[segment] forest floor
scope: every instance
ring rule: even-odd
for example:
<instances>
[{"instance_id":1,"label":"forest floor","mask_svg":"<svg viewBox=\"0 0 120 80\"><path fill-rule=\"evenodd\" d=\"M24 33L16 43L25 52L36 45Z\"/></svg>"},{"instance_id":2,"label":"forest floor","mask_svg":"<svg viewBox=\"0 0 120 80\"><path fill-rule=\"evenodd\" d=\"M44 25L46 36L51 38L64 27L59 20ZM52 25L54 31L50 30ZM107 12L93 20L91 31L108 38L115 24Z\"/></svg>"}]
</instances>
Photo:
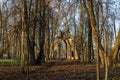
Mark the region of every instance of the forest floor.
<instances>
[{"instance_id":1,"label":"forest floor","mask_svg":"<svg viewBox=\"0 0 120 80\"><path fill-rule=\"evenodd\" d=\"M95 64L80 64L80 62L79 61L63 60L56 60L58 61L52 60L54 61L50 61L45 64L44 64L41 66L30 66L29 71L29 79L27 79L27 66L24 73L22 73L20 67L0 67L0 80L96 80L96 69ZM120 67L116 67L114 68L110 68L109 71L109 80L120 80ZM101 79L99 80L104 80L104 70L101 66L100 71L100 75Z\"/></svg>"}]
</instances>

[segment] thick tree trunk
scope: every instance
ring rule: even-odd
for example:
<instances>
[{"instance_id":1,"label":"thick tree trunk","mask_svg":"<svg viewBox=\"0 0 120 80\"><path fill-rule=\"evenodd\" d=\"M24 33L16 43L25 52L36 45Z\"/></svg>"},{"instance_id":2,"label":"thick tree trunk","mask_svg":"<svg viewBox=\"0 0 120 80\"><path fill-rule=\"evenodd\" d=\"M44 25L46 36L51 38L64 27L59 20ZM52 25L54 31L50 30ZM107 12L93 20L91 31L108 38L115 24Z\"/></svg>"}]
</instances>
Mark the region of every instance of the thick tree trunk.
<instances>
[{"instance_id":1,"label":"thick tree trunk","mask_svg":"<svg viewBox=\"0 0 120 80\"><path fill-rule=\"evenodd\" d=\"M41 16L42 20L40 21L39 32L39 45L40 49L39 54L37 58L36 63L41 65L41 64L45 62L45 50L44 52L45 48L44 50L45 40L45 32L46 26L46 22L45 17L46 19L45 15L46 7L45 9L46 1L45 0L41 0L40 3L40 5L44 5L40 7L40 10L42 9L41 7L43 7L43 10L44 11L40 11L40 17L41 15L42 17ZM43 15L42 13L43 12ZM41 21L42 21L42 22L41 23Z\"/></svg>"},{"instance_id":2,"label":"thick tree trunk","mask_svg":"<svg viewBox=\"0 0 120 80\"><path fill-rule=\"evenodd\" d=\"M104 64L104 57L102 47L100 44L99 37L98 28L98 24L97 26L94 13L93 6L93 0L87 0L88 2L88 14L90 18L90 21L92 29L92 33L94 42L96 47L97 53L97 66L96 64L97 68L96 66L97 70L96 68L97 72L97 80L100 80L100 72L99 68L100 70L99 63L99 56L100 56L102 64Z\"/></svg>"},{"instance_id":3,"label":"thick tree trunk","mask_svg":"<svg viewBox=\"0 0 120 80\"><path fill-rule=\"evenodd\" d=\"M45 61L44 48L42 48L42 45L38 56L36 62L36 64L42 65Z\"/></svg>"},{"instance_id":4,"label":"thick tree trunk","mask_svg":"<svg viewBox=\"0 0 120 80\"><path fill-rule=\"evenodd\" d=\"M88 0L88 11L90 19L91 27L92 27L92 31L93 39L96 47L96 49L98 45L99 47L99 54L101 61L101 62L104 66L104 50L101 44L99 39L98 26L97 26L94 14L93 7L92 0Z\"/></svg>"},{"instance_id":5,"label":"thick tree trunk","mask_svg":"<svg viewBox=\"0 0 120 80\"><path fill-rule=\"evenodd\" d=\"M35 64L35 48L34 50L35 42L34 41L30 41L29 37L28 36L30 35L27 35L28 38L27 39L28 44L27 42L28 46L28 53L31 54L27 56L30 57L30 64L33 65ZM28 59L29 59L29 58L28 57Z\"/></svg>"},{"instance_id":6,"label":"thick tree trunk","mask_svg":"<svg viewBox=\"0 0 120 80\"><path fill-rule=\"evenodd\" d=\"M36 0L36 4L35 4L35 11L34 11L34 21L33 21L33 27L32 28L31 34L29 33L30 27L27 27L26 31L27 31L27 47L28 47L28 60L30 56L30 64L33 65L35 64L35 27L36 27L36 22L37 22L36 19L37 18L37 10L38 10L38 0ZM28 16L29 16L29 23L30 23L30 18L31 18L31 5L32 5L32 0L30 1L30 5L29 5L29 13ZM30 24L28 24L30 26ZM32 24L31 25L32 25Z\"/></svg>"},{"instance_id":7,"label":"thick tree trunk","mask_svg":"<svg viewBox=\"0 0 120 80\"><path fill-rule=\"evenodd\" d=\"M36 64L38 64L42 65L45 61L45 56L44 49L45 37L45 31L43 25L41 24L42 27L40 28L39 26L39 45L40 49L36 62Z\"/></svg>"}]
</instances>

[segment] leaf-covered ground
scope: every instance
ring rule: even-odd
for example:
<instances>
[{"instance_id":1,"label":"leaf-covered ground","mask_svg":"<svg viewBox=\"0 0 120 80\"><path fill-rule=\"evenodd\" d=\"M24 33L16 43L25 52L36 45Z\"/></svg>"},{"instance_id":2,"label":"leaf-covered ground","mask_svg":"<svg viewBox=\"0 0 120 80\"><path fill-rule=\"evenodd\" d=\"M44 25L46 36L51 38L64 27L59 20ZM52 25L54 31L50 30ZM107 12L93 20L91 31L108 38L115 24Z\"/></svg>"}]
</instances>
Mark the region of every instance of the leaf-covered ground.
<instances>
[{"instance_id":1,"label":"leaf-covered ground","mask_svg":"<svg viewBox=\"0 0 120 80\"><path fill-rule=\"evenodd\" d=\"M92 80L96 80L96 68L94 64L90 64L88 65L84 64L80 64L79 61L75 61L63 60L56 60L58 61L53 60L53 61L48 62L42 66L30 66L29 71L29 79L27 77L27 66L24 73L22 74L20 67L0 67L0 80ZM109 80L120 80L120 67L115 67L117 68L110 68L109 71ZM100 70L101 74L100 72L101 79L99 80L104 80L104 70L103 68L100 69L101 71Z\"/></svg>"}]
</instances>

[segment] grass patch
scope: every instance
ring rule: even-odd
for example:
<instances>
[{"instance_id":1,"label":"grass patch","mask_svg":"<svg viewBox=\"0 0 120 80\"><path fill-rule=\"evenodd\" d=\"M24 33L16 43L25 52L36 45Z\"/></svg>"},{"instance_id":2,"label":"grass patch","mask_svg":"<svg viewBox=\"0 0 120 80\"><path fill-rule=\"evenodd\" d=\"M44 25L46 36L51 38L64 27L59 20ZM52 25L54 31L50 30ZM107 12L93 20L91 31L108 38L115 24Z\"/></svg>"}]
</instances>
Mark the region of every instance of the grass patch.
<instances>
[{"instance_id":1,"label":"grass patch","mask_svg":"<svg viewBox=\"0 0 120 80\"><path fill-rule=\"evenodd\" d=\"M20 64L20 60L10 59L0 59L0 66L19 66Z\"/></svg>"}]
</instances>

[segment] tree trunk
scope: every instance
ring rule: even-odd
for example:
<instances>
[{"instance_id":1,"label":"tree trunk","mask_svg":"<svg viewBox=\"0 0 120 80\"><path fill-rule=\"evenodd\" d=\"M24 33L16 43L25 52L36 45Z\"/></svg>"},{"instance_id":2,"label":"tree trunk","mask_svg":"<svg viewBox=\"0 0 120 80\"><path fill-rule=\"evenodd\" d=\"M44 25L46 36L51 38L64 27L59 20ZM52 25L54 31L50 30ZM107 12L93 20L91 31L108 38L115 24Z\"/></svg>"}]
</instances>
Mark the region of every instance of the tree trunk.
<instances>
[{"instance_id":1,"label":"tree trunk","mask_svg":"<svg viewBox=\"0 0 120 80\"><path fill-rule=\"evenodd\" d=\"M47 54L46 60L50 60L50 33L49 20L49 1L47 0L46 3L47 7L46 8L46 13L47 11L46 16L47 16L46 19L47 17L46 22L46 35L47 41L47 45L46 56Z\"/></svg>"},{"instance_id":2,"label":"tree trunk","mask_svg":"<svg viewBox=\"0 0 120 80\"><path fill-rule=\"evenodd\" d=\"M83 52L83 37L82 39L83 35L82 37L83 33L83 9L82 0L80 2L80 55L77 56L79 57L82 62L83 60L83 56L82 58Z\"/></svg>"},{"instance_id":3,"label":"tree trunk","mask_svg":"<svg viewBox=\"0 0 120 80\"><path fill-rule=\"evenodd\" d=\"M33 34L30 35L29 30L29 27L27 27L26 31L27 29L27 40L28 44L27 42L28 48L28 54L30 54L30 63L32 65L36 64L35 63L35 34L36 20L37 16L38 4L38 0L36 0L35 8L34 15L34 19L33 23L32 32L31 33ZM30 1L29 12L29 22L30 24L30 17L31 19L30 15L31 16L30 14L32 2L32 0ZM31 26L29 24L27 25ZM29 38L29 35L31 36ZM29 55L27 56L29 57ZM30 41L30 39L31 39L31 40ZM28 59L29 59L29 58L28 58Z\"/></svg>"},{"instance_id":4,"label":"tree trunk","mask_svg":"<svg viewBox=\"0 0 120 80\"><path fill-rule=\"evenodd\" d=\"M1 5L0 7L0 24L1 22L0 27L0 34L1 32L0 37L0 41L2 41L4 35L3 32L3 20L2 16L3 16L1 8ZM2 49L0 49L0 58L3 58L3 46L4 44L2 42ZM2 35L3 33L3 37Z\"/></svg>"},{"instance_id":5,"label":"tree trunk","mask_svg":"<svg viewBox=\"0 0 120 80\"><path fill-rule=\"evenodd\" d=\"M40 49L39 54L37 58L36 63L41 65L41 64L45 62L45 54L44 49L45 51L44 47L45 43L45 33L46 25L45 14L46 8L45 7L46 3L45 5L46 1L45 0L41 0L40 3L40 5L43 5L42 8L43 6L43 10L44 11L40 11L40 16L43 16L41 18L43 19L41 20L40 20L39 33L39 45ZM40 9L41 10L41 6ZM44 4L42 4L42 3L43 3ZM43 15L42 13L43 12ZM41 21L42 21L42 22L41 23Z\"/></svg>"},{"instance_id":6,"label":"tree trunk","mask_svg":"<svg viewBox=\"0 0 120 80\"><path fill-rule=\"evenodd\" d=\"M99 39L98 26L97 26L94 14L93 7L92 0L88 0L88 11L90 19L91 27L92 27L92 31L93 39L96 47L96 49L99 43L99 54L101 61L101 62L104 66L104 50L101 44Z\"/></svg>"},{"instance_id":7,"label":"tree trunk","mask_svg":"<svg viewBox=\"0 0 120 80\"><path fill-rule=\"evenodd\" d=\"M108 80L108 67L107 54L107 46L106 39L107 35L106 37L106 31L104 27L104 47L105 57L104 55L105 59L105 80Z\"/></svg>"},{"instance_id":8,"label":"tree trunk","mask_svg":"<svg viewBox=\"0 0 120 80\"><path fill-rule=\"evenodd\" d=\"M30 39L28 37L27 40L28 44L27 42L28 46L28 53L30 54L30 64L33 65L35 64L35 49L34 51L35 42L34 41L30 41ZM28 34L27 36L29 36ZM27 56L29 57L29 55ZM29 59L29 58L28 58L28 59Z\"/></svg>"},{"instance_id":9,"label":"tree trunk","mask_svg":"<svg viewBox=\"0 0 120 80\"><path fill-rule=\"evenodd\" d=\"M22 26L21 40L21 68L23 73L24 69L24 65L26 64L24 64L25 60L24 56L25 54L25 34L26 28L27 22L26 24L27 16L27 9L26 0L23 0L22 3L21 12Z\"/></svg>"},{"instance_id":10,"label":"tree trunk","mask_svg":"<svg viewBox=\"0 0 120 80\"><path fill-rule=\"evenodd\" d=\"M111 59L111 63L110 63L112 66L116 64L116 57L120 49L120 29L119 32L115 42L113 47L111 55L110 54Z\"/></svg>"},{"instance_id":11,"label":"tree trunk","mask_svg":"<svg viewBox=\"0 0 120 80\"><path fill-rule=\"evenodd\" d=\"M98 44L100 44L99 39L98 35L99 37L98 28L98 27L96 23L94 12L93 7L93 1L91 0L87 0L88 2L88 12L90 19L90 21L92 29L92 33L94 42L96 47L97 55L97 66L96 64L97 68L97 80L100 80L100 76L99 72L100 74L99 67L99 55L101 58L101 60L104 65L104 59L103 61L104 56L103 55L103 51L101 45Z\"/></svg>"},{"instance_id":12,"label":"tree trunk","mask_svg":"<svg viewBox=\"0 0 120 80\"><path fill-rule=\"evenodd\" d=\"M89 17L88 20L88 62L91 62L92 58L92 28L91 27Z\"/></svg>"}]
</instances>

